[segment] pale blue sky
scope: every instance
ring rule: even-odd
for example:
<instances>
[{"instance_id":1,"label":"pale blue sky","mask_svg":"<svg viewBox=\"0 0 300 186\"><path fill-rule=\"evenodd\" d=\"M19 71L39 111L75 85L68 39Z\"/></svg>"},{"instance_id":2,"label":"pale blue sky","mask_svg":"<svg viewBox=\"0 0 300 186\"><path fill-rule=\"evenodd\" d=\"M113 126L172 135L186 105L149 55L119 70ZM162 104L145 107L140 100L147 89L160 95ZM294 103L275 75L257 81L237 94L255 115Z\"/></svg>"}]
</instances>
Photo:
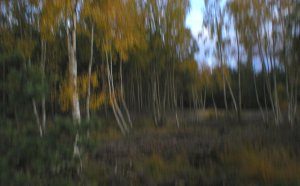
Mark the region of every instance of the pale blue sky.
<instances>
[{"instance_id":1,"label":"pale blue sky","mask_svg":"<svg viewBox=\"0 0 300 186\"><path fill-rule=\"evenodd\" d=\"M201 63L205 61L207 63L211 66L213 66L214 61L212 53L213 45L212 47L213 43L211 40L209 36L209 31L203 25L203 19L205 8L204 0L190 0L191 4L191 8L186 20L186 26L191 29L192 33L194 37L198 41L200 50L195 56L198 63ZM202 38L198 38L200 33L202 34Z\"/></svg>"},{"instance_id":2,"label":"pale blue sky","mask_svg":"<svg viewBox=\"0 0 300 186\"><path fill-rule=\"evenodd\" d=\"M196 59L199 65L204 62L210 66L211 67L215 66L216 64L216 59L214 56L214 47L216 40L215 38L210 36L210 32L209 31L203 24L203 18L205 11L205 0L190 0L191 6L191 8L186 20L186 26L191 29L191 31L194 37L198 42L199 47L199 51L195 56ZM235 58L234 56L229 56L229 66L234 68L235 66L236 68ZM254 66L256 70L261 70L261 66L259 60L260 59L254 59ZM235 35L233 25L228 33L230 38L234 41ZM227 0L220 0L216 2L218 2L223 6L225 5ZM239 48L243 54L243 47ZM201 32L202 37L198 37ZM235 45L234 43L233 47L237 47ZM237 50L236 48L234 49ZM244 57L246 56L241 56Z\"/></svg>"},{"instance_id":3,"label":"pale blue sky","mask_svg":"<svg viewBox=\"0 0 300 186\"><path fill-rule=\"evenodd\" d=\"M199 32L200 32L203 26L202 27L203 18L204 4L204 0L190 0L191 4L191 9L188 16L187 17L186 23L188 27L190 27L193 34L195 38L196 37L197 37Z\"/></svg>"}]
</instances>

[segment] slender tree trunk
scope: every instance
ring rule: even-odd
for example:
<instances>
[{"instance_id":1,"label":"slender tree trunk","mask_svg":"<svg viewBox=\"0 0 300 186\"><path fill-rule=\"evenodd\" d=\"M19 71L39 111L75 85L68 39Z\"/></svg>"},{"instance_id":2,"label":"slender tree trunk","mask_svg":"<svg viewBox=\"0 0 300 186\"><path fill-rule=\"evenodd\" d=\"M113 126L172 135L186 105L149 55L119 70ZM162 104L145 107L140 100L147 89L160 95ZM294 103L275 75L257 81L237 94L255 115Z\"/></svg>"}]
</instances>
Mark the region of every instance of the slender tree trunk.
<instances>
[{"instance_id":1,"label":"slender tree trunk","mask_svg":"<svg viewBox=\"0 0 300 186\"><path fill-rule=\"evenodd\" d=\"M153 68L152 82L153 87L152 88L153 96L152 94L153 101L152 106L153 104L153 112L155 125L158 127L162 124L162 116L163 118L161 107L160 96L159 81L158 73L156 69L156 68L155 64L152 68Z\"/></svg>"},{"instance_id":2,"label":"slender tree trunk","mask_svg":"<svg viewBox=\"0 0 300 186\"><path fill-rule=\"evenodd\" d=\"M90 121L90 105L91 89L91 78L92 72L93 58L94 42L94 25L92 25L91 35L90 48L90 57L88 71L88 88L87 92L86 107L87 121Z\"/></svg>"},{"instance_id":3,"label":"slender tree trunk","mask_svg":"<svg viewBox=\"0 0 300 186\"><path fill-rule=\"evenodd\" d=\"M135 92L134 80L135 80L133 76L134 75L130 76L130 81L127 83L130 85L127 85L131 88L128 89L128 93L129 97L128 97L130 104L130 105L136 113L137 109L138 111L137 107L134 102Z\"/></svg>"},{"instance_id":4,"label":"slender tree trunk","mask_svg":"<svg viewBox=\"0 0 300 186\"><path fill-rule=\"evenodd\" d=\"M288 69L286 66L285 71L285 78L286 86L285 84L287 98L288 104L288 121L290 125L292 125L291 110L292 112L291 108L292 104L291 106L292 94L290 92L290 87L292 90L292 86L291 88L289 84L290 83L288 75Z\"/></svg>"},{"instance_id":5,"label":"slender tree trunk","mask_svg":"<svg viewBox=\"0 0 300 186\"><path fill-rule=\"evenodd\" d=\"M266 80L266 90L268 94L269 99L271 106L273 115L276 121L276 112L275 108L274 97L272 93L270 80L268 76L268 74L265 76L267 77Z\"/></svg>"},{"instance_id":6,"label":"slender tree trunk","mask_svg":"<svg viewBox=\"0 0 300 186\"><path fill-rule=\"evenodd\" d=\"M294 75L293 77L295 78L294 82L293 79L287 68L286 69L286 90L288 105L288 121L291 126L293 126L296 118L296 115L294 115L294 109L297 104L297 93L295 88L293 87L297 87L297 84L295 82L296 79ZM291 76L290 78L288 77Z\"/></svg>"},{"instance_id":7,"label":"slender tree trunk","mask_svg":"<svg viewBox=\"0 0 300 186\"><path fill-rule=\"evenodd\" d=\"M240 48L239 50L240 43L237 31L236 29L237 48L238 48L237 50L238 54L237 58L239 59L237 59L238 65L238 120L241 121L242 104L241 82L241 71L240 52Z\"/></svg>"},{"instance_id":8,"label":"slender tree trunk","mask_svg":"<svg viewBox=\"0 0 300 186\"><path fill-rule=\"evenodd\" d=\"M144 93L143 95L143 87L141 86L143 86L142 82L141 71L139 74L139 82L140 96L140 110L142 110L144 106L144 104L143 101L144 103L143 97Z\"/></svg>"},{"instance_id":9,"label":"slender tree trunk","mask_svg":"<svg viewBox=\"0 0 300 186\"><path fill-rule=\"evenodd\" d=\"M67 29L67 41L68 47L69 67L69 79L72 92L72 116L74 121L79 124L81 121L80 111L79 100L77 82L77 67L76 48L76 25L77 21L76 6L76 1L74 4L74 10L72 17L72 21L73 25L68 28Z\"/></svg>"},{"instance_id":10,"label":"slender tree trunk","mask_svg":"<svg viewBox=\"0 0 300 186\"><path fill-rule=\"evenodd\" d=\"M224 101L226 113L228 110L227 98L226 87L226 83L224 71L222 66L222 71L223 85L223 89Z\"/></svg>"},{"instance_id":11,"label":"slender tree trunk","mask_svg":"<svg viewBox=\"0 0 300 186\"><path fill-rule=\"evenodd\" d=\"M138 69L139 68L135 67L136 78L136 82L137 98L137 104L135 100L135 105L137 105L138 111L141 112L141 92L139 80ZM135 97L132 99L136 100L136 97Z\"/></svg>"},{"instance_id":12,"label":"slender tree trunk","mask_svg":"<svg viewBox=\"0 0 300 186\"><path fill-rule=\"evenodd\" d=\"M104 65L101 65L101 76L103 87L103 91L104 91L108 90L106 89L109 88L107 84L108 81L106 81L107 77L107 75L106 70ZM108 103L106 102L104 104L104 108L105 116L107 119L108 115Z\"/></svg>"},{"instance_id":13,"label":"slender tree trunk","mask_svg":"<svg viewBox=\"0 0 300 186\"><path fill-rule=\"evenodd\" d=\"M129 130L126 122L119 106L117 100L115 90L113 73L112 68L113 68L112 63L112 55L110 52L110 73L111 87L113 98L115 109L117 111L117 115L118 114L124 128L126 132L129 132Z\"/></svg>"},{"instance_id":14,"label":"slender tree trunk","mask_svg":"<svg viewBox=\"0 0 300 186\"><path fill-rule=\"evenodd\" d=\"M272 92L270 83L269 74L268 73L270 72L269 67L268 67L270 63L269 64L268 60L265 60L265 58L262 47L262 44L259 38L258 33L257 34L257 40L259 44L258 45L259 50L259 54L263 70L264 76L264 80L265 84L264 89L265 107L267 114L267 121L268 123L269 116L268 116L269 114L266 95L267 93L270 101L270 102L272 110L274 117L276 117L274 102Z\"/></svg>"},{"instance_id":15,"label":"slender tree trunk","mask_svg":"<svg viewBox=\"0 0 300 186\"><path fill-rule=\"evenodd\" d=\"M157 106L157 96L156 98L157 90L156 79L154 76L153 81L153 94L152 92L153 96L152 94L153 100L153 112L155 125L158 126L159 114L159 112ZM155 76L155 73L154 74Z\"/></svg>"},{"instance_id":16,"label":"slender tree trunk","mask_svg":"<svg viewBox=\"0 0 300 186\"><path fill-rule=\"evenodd\" d=\"M118 125L123 135L127 134L126 133L126 130L121 122L121 121L118 114L117 113L115 106L115 97L113 96L112 87L113 86L111 80L112 76L111 78L111 72L109 62L108 56L108 52L105 52L106 58L107 75L107 79L109 88L109 91L110 101L114 115L116 119Z\"/></svg>"},{"instance_id":17,"label":"slender tree trunk","mask_svg":"<svg viewBox=\"0 0 300 186\"><path fill-rule=\"evenodd\" d=\"M6 106L6 101L5 97L6 95L4 91L2 91L2 100L3 108L2 117L5 118L6 112L5 110ZM2 68L3 71L2 72L3 82L6 82L5 78L6 74L5 76L6 72L6 66L4 61L2 64L3 66L3 70Z\"/></svg>"},{"instance_id":18,"label":"slender tree trunk","mask_svg":"<svg viewBox=\"0 0 300 186\"><path fill-rule=\"evenodd\" d=\"M203 101L203 111L207 110L206 109L206 103L207 91L205 86Z\"/></svg>"},{"instance_id":19,"label":"slender tree trunk","mask_svg":"<svg viewBox=\"0 0 300 186\"><path fill-rule=\"evenodd\" d=\"M276 125L280 125L278 124L280 123L282 119L280 118L282 118L281 113L279 102L278 92L277 83L277 78L276 67L275 60L273 56L269 57L272 59L270 59L272 66L271 64L272 72L273 81L274 91L273 89L274 93L274 99L275 115L275 121ZM272 49L273 55L275 55L275 45L274 43Z\"/></svg>"},{"instance_id":20,"label":"slender tree trunk","mask_svg":"<svg viewBox=\"0 0 300 186\"><path fill-rule=\"evenodd\" d=\"M129 124L130 124L130 127L132 127L132 122L129 111L127 107L127 105L124 98L124 94L123 81L122 65L122 61L120 61L120 82L121 80L120 84L121 88L120 86L121 90L120 89L121 93L121 100L123 107L125 110Z\"/></svg>"},{"instance_id":21,"label":"slender tree trunk","mask_svg":"<svg viewBox=\"0 0 300 186\"><path fill-rule=\"evenodd\" d=\"M40 134L41 138L42 137L46 130L46 113L45 98L45 94L43 93L41 101L42 115L41 117L42 121L40 119L37 102L36 101L34 97L32 100L32 102L34 114L38 127ZM45 71L46 53L46 43L43 41L41 41L41 57L40 70L42 74L42 76L41 78L43 83L45 83ZM31 65L31 62L28 62L28 66L30 69Z\"/></svg>"},{"instance_id":22,"label":"slender tree trunk","mask_svg":"<svg viewBox=\"0 0 300 186\"><path fill-rule=\"evenodd\" d=\"M174 100L175 114L177 127L179 128L180 126L178 117L177 106L177 98L176 94L175 81L175 66L173 63L173 90L174 98L173 98Z\"/></svg>"},{"instance_id":23,"label":"slender tree trunk","mask_svg":"<svg viewBox=\"0 0 300 186\"><path fill-rule=\"evenodd\" d=\"M270 99L272 99L272 104L273 112L275 120L275 124L278 125L281 121L281 114L279 102L277 86L276 68L275 60L276 50L275 52L276 39L272 38L273 39L273 43L271 44L267 37L267 39L265 40L266 44L266 57L267 55L268 64L270 64L270 69L269 73L271 73L272 77L271 76L269 83ZM264 23L264 29L267 33L267 27ZM273 91L272 93L271 84L272 81L273 80ZM274 78L272 79L271 78Z\"/></svg>"},{"instance_id":24,"label":"slender tree trunk","mask_svg":"<svg viewBox=\"0 0 300 186\"><path fill-rule=\"evenodd\" d=\"M226 79L225 70L225 65L223 59L221 46L219 46L219 55L218 53L221 63L222 77L223 83L223 87L224 103L226 112L227 114L228 108L227 98L226 87L226 81L225 77Z\"/></svg>"},{"instance_id":25,"label":"slender tree trunk","mask_svg":"<svg viewBox=\"0 0 300 186\"><path fill-rule=\"evenodd\" d=\"M217 107L213 93L212 94L212 99L214 107L216 119L218 119L218 111Z\"/></svg>"},{"instance_id":26,"label":"slender tree trunk","mask_svg":"<svg viewBox=\"0 0 300 186\"><path fill-rule=\"evenodd\" d=\"M156 107L158 112L157 113L159 125L162 125L162 111L160 99L160 81L158 77L160 75L157 75L156 78L155 83L156 81Z\"/></svg>"},{"instance_id":27,"label":"slender tree trunk","mask_svg":"<svg viewBox=\"0 0 300 186\"><path fill-rule=\"evenodd\" d=\"M159 121L162 126L163 123L162 122L164 115L164 111L162 107L161 100L161 89L160 85L161 81L159 78L159 75L156 76L157 93L157 105L158 103L157 107L158 107L160 112L159 113L159 117L160 121Z\"/></svg>"},{"instance_id":28,"label":"slender tree trunk","mask_svg":"<svg viewBox=\"0 0 300 186\"><path fill-rule=\"evenodd\" d=\"M173 95L174 97L173 92L174 94L173 90L172 86L173 88L172 76L172 72L168 72L170 73L167 73L167 79L169 87L168 90L169 96L168 103L168 107L169 109L173 109Z\"/></svg>"},{"instance_id":29,"label":"slender tree trunk","mask_svg":"<svg viewBox=\"0 0 300 186\"><path fill-rule=\"evenodd\" d=\"M197 103L196 94L193 86L192 88L192 97L193 103L193 107L196 112L197 109Z\"/></svg>"},{"instance_id":30,"label":"slender tree trunk","mask_svg":"<svg viewBox=\"0 0 300 186\"><path fill-rule=\"evenodd\" d=\"M257 86L256 80L254 72L253 71L253 76L254 84L255 92L257 103L259 108L264 122L266 122L264 112L259 98Z\"/></svg>"},{"instance_id":31,"label":"slender tree trunk","mask_svg":"<svg viewBox=\"0 0 300 186\"><path fill-rule=\"evenodd\" d=\"M228 79L226 78L225 77L227 85L229 89L230 95L231 95L234 106L236 112L238 113L238 109L235 97L234 96L233 91L230 84Z\"/></svg>"},{"instance_id":32,"label":"slender tree trunk","mask_svg":"<svg viewBox=\"0 0 300 186\"><path fill-rule=\"evenodd\" d=\"M163 101L162 106L164 111L166 111L167 107L166 103L167 101L166 102L167 98L167 90L168 88L167 81L165 81L164 84L163 99Z\"/></svg>"},{"instance_id":33,"label":"slender tree trunk","mask_svg":"<svg viewBox=\"0 0 300 186\"><path fill-rule=\"evenodd\" d=\"M297 117L297 97L298 91L297 86L298 78L298 74L293 75L288 81L287 73L286 75L286 88L288 100L288 120L290 125L292 126L295 124Z\"/></svg>"},{"instance_id":34,"label":"slender tree trunk","mask_svg":"<svg viewBox=\"0 0 300 186\"><path fill-rule=\"evenodd\" d=\"M180 97L180 101L181 105L180 103L181 107L181 112L183 112L183 110L184 104L183 106L184 102L183 104L184 100L183 102L183 97L182 93Z\"/></svg>"},{"instance_id":35,"label":"slender tree trunk","mask_svg":"<svg viewBox=\"0 0 300 186\"><path fill-rule=\"evenodd\" d=\"M266 84L266 80L265 80L263 89L264 93L264 102L265 106L266 118L266 123L269 123L269 108L267 103L267 99Z\"/></svg>"},{"instance_id":36,"label":"slender tree trunk","mask_svg":"<svg viewBox=\"0 0 300 186\"><path fill-rule=\"evenodd\" d=\"M298 84L298 80L299 76L300 75L296 74L294 88L294 97L293 95L295 102L294 100L294 105L293 112L294 110L293 115L293 122L296 122L297 120L297 116L299 115L297 115L298 99L298 86L297 88Z\"/></svg>"},{"instance_id":37,"label":"slender tree trunk","mask_svg":"<svg viewBox=\"0 0 300 186\"><path fill-rule=\"evenodd\" d=\"M36 119L36 123L37 123L40 135L40 137L43 137L43 131L39 116L37 109L36 101L33 99L32 101L34 113Z\"/></svg>"},{"instance_id":38,"label":"slender tree trunk","mask_svg":"<svg viewBox=\"0 0 300 186\"><path fill-rule=\"evenodd\" d=\"M46 46L46 42L44 41L42 41L42 46L41 63L42 79L44 85L45 83L45 73L46 57L46 50L47 50ZM45 133L46 130L46 101L45 94L43 94L42 97L42 126Z\"/></svg>"}]
</instances>

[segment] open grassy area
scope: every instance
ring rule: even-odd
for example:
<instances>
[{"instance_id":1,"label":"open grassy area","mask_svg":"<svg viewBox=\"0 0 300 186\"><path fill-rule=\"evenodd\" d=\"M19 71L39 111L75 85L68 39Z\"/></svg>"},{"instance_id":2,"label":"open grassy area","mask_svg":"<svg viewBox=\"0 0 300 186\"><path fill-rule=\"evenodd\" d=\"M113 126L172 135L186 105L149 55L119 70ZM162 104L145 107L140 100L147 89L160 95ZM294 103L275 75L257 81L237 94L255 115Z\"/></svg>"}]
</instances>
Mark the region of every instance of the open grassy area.
<instances>
[{"instance_id":1,"label":"open grassy area","mask_svg":"<svg viewBox=\"0 0 300 186\"><path fill-rule=\"evenodd\" d=\"M122 136L116 128L108 127L102 131L91 131L90 136L90 140L95 142L95 146L84 158L84 166L82 175L83 183L89 185L300 185L300 131L298 127L292 128L285 126L269 126L259 123L250 123L238 124L234 121L211 121L213 120L199 123L185 124L178 129L175 124L170 123L162 128L156 128L149 123L134 123L141 126L137 129L133 129L133 132L128 136Z\"/></svg>"},{"instance_id":2,"label":"open grassy area","mask_svg":"<svg viewBox=\"0 0 300 186\"><path fill-rule=\"evenodd\" d=\"M174 122L167 122L161 127L156 127L148 117L136 117L129 135L125 136L122 135L113 119L92 119L92 123L83 123L76 131L71 120L62 118L54 120L48 128L45 136L41 139L34 124L16 124L12 122L4 122L1 126L1 132L0 150L1 154L0 165L1 170L0 185L179 185L291 185L300 185L300 129L298 125L293 128L287 125L276 126L250 122L239 123L230 119L215 120L211 119L199 122L190 122L182 123L179 129ZM81 131L79 144L81 155L80 159L73 156L73 148L75 136L77 130Z\"/></svg>"}]
</instances>

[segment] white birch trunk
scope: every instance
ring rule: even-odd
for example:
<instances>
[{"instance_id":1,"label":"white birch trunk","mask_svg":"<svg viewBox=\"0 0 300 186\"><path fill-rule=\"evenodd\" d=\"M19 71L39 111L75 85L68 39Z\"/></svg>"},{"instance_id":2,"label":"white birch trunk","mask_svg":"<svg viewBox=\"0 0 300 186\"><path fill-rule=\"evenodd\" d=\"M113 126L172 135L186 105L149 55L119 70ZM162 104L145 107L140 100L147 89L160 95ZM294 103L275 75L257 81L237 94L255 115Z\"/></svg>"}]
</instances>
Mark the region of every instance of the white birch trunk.
<instances>
[{"instance_id":1,"label":"white birch trunk","mask_svg":"<svg viewBox=\"0 0 300 186\"><path fill-rule=\"evenodd\" d=\"M225 79L227 83L227 85L229 89L230 95L231 95L234 106L236 112L238 112L238 109L235 97L234 96L233 91L229 82L227 78L225 78Z\"/></svg>"},{"instance_id":2,"label":"white birch trunk","mask_svg":"<svg viewBox=\"0 0 300 186\"><path fill-rule=\"evenodd\" d=\"M37 109L36 102L34 99L32 101L34 113L36 119L36 123L37 123L40 135L40 137L43 137L43 131L39 116Z\"/></svg>"},{"instance_id":3,"label":"white birch trunk","mask_svg":"<svg viewBox=\"0 0 300 186\"><path fill-rule=\"evenodd\" d=\"M108 55L106 51L106 59L107 73L107 77L109 88L109 92L110 100L113 112L116 119L118 125L123 135L127 134L126 133L126 132L124 128L116 111L114 103L114 98L112 94L112 90L111 77L111 73L110 69Z\"/></svg>"},{"instance_id":4,"label":"white birch trunk","mask_svg":"<svg viewBox=\"0 0 300 186\"><path fill-rule=\"evenodd\" d=\"M111 88L113 96L114 105L118 115L122 122L122 124L126 132L129 132L129 130L126 122L124 118L120 108L116 99L115 89L114 82L113 74L112 67L113 69L112 62L112 55L110 52L110 74Z\"/></svg>"},{"instance_id":5,"label":"white birch trunk","mask_svg":"<svg viewBox=\"0 0 300 186\"><path fill-rule=\"evenodd\" d=\"M72 117L75 122L79 124L81 122L80 109L78 92L77 81L77 67L76 48L76 3L74 3L74 10L72 17L72 21L73 25L68 28L67 31L67 37L69 64L69 79L72 92Z\"/></svg>"}]
</instances>

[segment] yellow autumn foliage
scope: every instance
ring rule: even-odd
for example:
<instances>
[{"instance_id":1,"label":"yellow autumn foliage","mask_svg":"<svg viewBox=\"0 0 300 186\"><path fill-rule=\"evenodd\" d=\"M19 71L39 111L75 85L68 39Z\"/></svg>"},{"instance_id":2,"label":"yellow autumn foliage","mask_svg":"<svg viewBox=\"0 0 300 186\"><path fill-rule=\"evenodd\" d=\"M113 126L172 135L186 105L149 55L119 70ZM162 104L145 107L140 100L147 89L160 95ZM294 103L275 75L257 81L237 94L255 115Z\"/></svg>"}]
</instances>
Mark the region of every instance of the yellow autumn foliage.
<instances>
[{"instance_id":1,"label":"yellow autumn foliage","mask_svg":"<svg viewBox=\"0 0 300 186\"><path fill-rule=\"evenodd\" d=\"M88 74L85 74L78 77L78 90L79 96L86 96L87 94L89 78ZM98 80L97 75L96 73L92 73L91 76L91 88L97 88L99 84Z\"/></svg>"},{"instance_id":2,"label":"yellow autumn foliage","mask_svg":"<svg viewBox=\"0 0 300 186\"><path fill-rule=\"evenodd\" d=\"M91 97L90 102L90 108L91 110L95 110L97 109L104 104L106 99L106 95L104 91L101 92L97 94L93 94Z\"/></svg>"},{"instance_id":3,"label":"yellow autumn foliage","mask_svg":"<svg viewBox=\"0 0 300 186\"><path fill-rule=\"evenodd\" d=\"M65 112L69 110L71 106L72 98L72 91L73 91L71 86L70 85L68 80L63 80L63 81L60 87L59 94L59 100L60 106L62 111Z\"/></svg>"},{"instance_id":4,"label":"yellow autumn foliage","mask_svg":"<svg viewBox=\"0 0 300 186\"><path fill-rule=\"evenodd\" d=\"M33 51L36 44L35 41L34 41L30 39L21 39L17 41L17 47L18 49L21 53L24 58L29 58L31 55Z\"/></svg>"},{"instance_id":5,"label":"yellow autumn foliage","mask_svg":"<svg viewBox=\"0 0 300 186\"><path fill-rule=\"evenodd\" d=\"M72 99L72 89L70 85L69 84L68 80L64 80L61 84L59 94L59 101L61 109L63 112L67 112L71 107ZM95 91L91 93L90 102L90 108L91 110L95 110L105 103L107 96L104 91L97 92ZM87 95L89 76L86 74L79 76L77 81L78 85L78 91L79 97L85 99ZM91 75L91 86L92 90L99 88L99 83L96 72Z\"/></svg>"}]
</instances>

